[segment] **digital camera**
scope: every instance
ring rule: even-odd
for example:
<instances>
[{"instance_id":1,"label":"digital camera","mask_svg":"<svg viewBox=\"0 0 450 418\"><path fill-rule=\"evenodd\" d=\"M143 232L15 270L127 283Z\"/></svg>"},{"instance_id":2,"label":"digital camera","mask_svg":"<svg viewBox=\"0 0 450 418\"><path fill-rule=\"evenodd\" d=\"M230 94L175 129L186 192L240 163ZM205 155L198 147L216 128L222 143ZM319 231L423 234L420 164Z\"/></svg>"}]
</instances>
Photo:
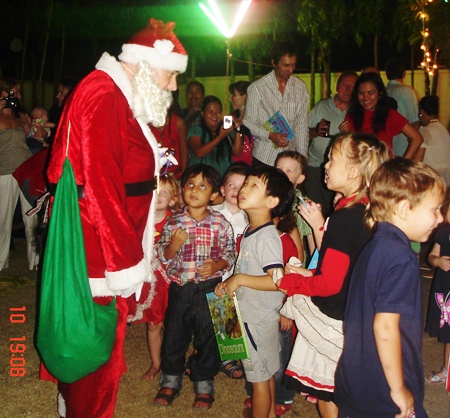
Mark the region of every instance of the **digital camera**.
<instances>
[{"instance_id":1,"label":"digital camera","mask_svg":"<svg viewBox=\"0 0 450 418\"><path fill-rule=\"evenodd\" d=\"M5 100L6 105L5 106L6 108L10 108L11 109L16 110L19 108L20 102L18 98L16 98L13 90L11 90L8 95L8 96L1 100Z\"/></svg>"}]
</instances>

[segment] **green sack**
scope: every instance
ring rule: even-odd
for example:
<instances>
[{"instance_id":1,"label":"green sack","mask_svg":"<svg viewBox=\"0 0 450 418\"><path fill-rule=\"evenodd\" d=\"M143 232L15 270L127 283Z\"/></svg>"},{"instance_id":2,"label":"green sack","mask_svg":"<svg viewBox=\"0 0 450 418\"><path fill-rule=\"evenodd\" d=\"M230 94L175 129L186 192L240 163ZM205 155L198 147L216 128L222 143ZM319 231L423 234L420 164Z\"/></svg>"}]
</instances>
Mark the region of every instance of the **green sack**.
<instances>
[{"instance_id":1,"label":"green sack","mask_svg":"<svg viewBox=\"0 0 450 418\"><path fill-rule=\"evenodd\" d=\"M76 184L70 161L66 157L62 175L58 183L49 224L49 229L43 268L37 336L37 348L46 367L54 377L62 382L71 383L93 372L109 360L114 342L118 315L114 299L107 307L94 303L90 290Z\"/></svg>"}]
</instances>

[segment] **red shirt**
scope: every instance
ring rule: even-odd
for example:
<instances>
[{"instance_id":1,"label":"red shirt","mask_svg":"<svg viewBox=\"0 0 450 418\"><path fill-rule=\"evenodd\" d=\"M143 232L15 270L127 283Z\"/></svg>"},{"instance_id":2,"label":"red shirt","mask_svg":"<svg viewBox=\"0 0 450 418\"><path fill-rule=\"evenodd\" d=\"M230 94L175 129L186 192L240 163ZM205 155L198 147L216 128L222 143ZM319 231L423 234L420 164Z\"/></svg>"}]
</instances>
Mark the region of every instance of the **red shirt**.
<instances>
[{"instance_id":1,"label":"red shirt","mask_svg":"<svg viewBox=\"0 0 450 418\"><path fill-rule=\"evenodd\" d=\"M390 155L393 156L393 137L401 133L404 127L409 122L402 115L395 110L391 109L389 112L385 127L385 128L377 133L374 132L373 127L373 122L375 111L370 111L364 110L364 117L363 124L359 132L372 134L376 136L379 140L383 142L388 146ZM345 120L350 122L350 131L354 133L355 129L354 123L349 114L346 114Z\"/></svg>"}]
</instances>

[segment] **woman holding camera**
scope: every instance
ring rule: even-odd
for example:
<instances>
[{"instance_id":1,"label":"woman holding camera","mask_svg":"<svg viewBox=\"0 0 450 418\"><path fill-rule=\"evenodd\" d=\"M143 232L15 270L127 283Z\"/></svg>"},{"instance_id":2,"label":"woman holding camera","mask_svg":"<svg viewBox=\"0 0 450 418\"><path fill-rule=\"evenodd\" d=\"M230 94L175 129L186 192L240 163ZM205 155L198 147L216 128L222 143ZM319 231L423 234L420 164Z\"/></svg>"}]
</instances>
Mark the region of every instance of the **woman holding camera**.
<instances>
[{"instance_id":1,"label":"woman holding camera","mask_svg":"<svg viewBox=\"0 0 450 418\"><path fill-rule=\"evenodd\" d=\"M187 138L190 156L189 165L200 163L211 165L218 170L221 176L223 175L232 162L231 155L238 156L242 155L242 141L241 134L237 131L233 140L229 134L234 130L233 124L227 128L223 126L222 113L222 103L216 96L206 96L203 100L201 108L201 122L200 126L192 126L189 131Z\"/></svg>"},{"instance_id":2,"label":"woman holding camera","mask_svg":"<svg viewBox=\"0 0 450 418\"><path fill-rule=\"evenodd\" d=\"M0 82L0 198L0 270L9 266L9 254L13 217L17 202L20 196L23 221L25 225L25 231L27 239L27 252L30 270L38 264L38 257L35 252L33 244L34 240L33 236L35 224L35 218L27 217L26 212L32 208L21 191L17 182L12 175L16 168L32 155L26 143L26 139L30 131L31 126L29 117L21 111L20 100L20 87L17 81L13 79L5 79Z\"/></svg>"}]
</instances>

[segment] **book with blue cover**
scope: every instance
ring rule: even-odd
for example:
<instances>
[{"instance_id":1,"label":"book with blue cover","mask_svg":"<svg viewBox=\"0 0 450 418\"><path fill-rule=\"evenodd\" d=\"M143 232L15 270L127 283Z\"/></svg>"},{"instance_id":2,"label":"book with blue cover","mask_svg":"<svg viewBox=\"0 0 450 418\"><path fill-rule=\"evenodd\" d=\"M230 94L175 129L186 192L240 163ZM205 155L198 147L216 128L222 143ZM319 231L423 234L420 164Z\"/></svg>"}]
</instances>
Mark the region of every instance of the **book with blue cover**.
<instances>
[{"instance_id":1,"label":"book with blue cover","mask_svg":"<svg viewBox=\"0 0 450 418\"><path fill-rule=\"evenodd\" d=\"M318 264L319 253L317 249L318 248L316 248L313 254L308 266L308 270L316 269Z\"/></svg>"},{"instance_id":2,"label":"book with blue cover","mask_svg":"<svg viewBox=\"0 0 450 418\"><path fill-rule=\"evenodd\" d=\"M227 294L222 298L217 297L213 292L206 294L215 334L221 361L244 359L248 358L248 353L242 320L239 311L236 296L231 299Z\"/></svg>"},{"instance_id":3,"label":"book with blue cover","mask_svg":"<svg viewBox=\"0 0 450 418\"><path fill-rule=\"evenodd\" d=\"M273 132L287 134L286 140L289 141L296 137L289 123L282 114L278 111L267 121L264 123L263 128L269 131L269 132Z\"/></svg>"}]
</instances>

